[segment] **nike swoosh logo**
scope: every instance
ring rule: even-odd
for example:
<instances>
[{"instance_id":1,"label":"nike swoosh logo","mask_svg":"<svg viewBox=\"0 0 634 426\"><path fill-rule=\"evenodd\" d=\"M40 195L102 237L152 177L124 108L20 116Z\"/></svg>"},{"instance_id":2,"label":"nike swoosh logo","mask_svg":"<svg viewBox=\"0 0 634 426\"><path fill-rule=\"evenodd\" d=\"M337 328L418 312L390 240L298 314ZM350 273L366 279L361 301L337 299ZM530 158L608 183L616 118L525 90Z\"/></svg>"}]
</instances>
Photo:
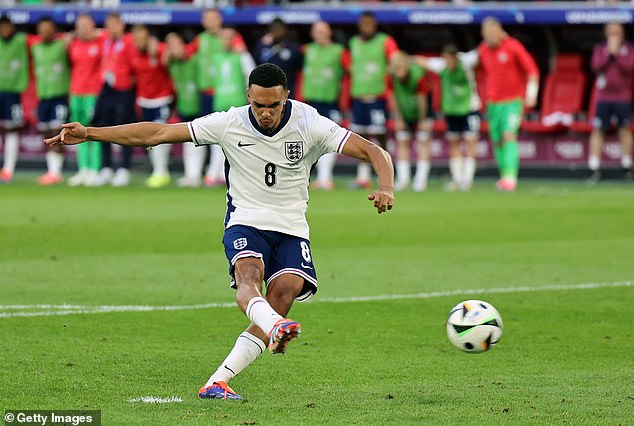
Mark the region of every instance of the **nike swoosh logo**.
<instances>
[{"instance_id":1,"label":"nike swoosh logo","mask_svg":"<svg viewBox=\"0 0 634 426\"><path fill-rule=\"evenodd\" d=\"M256 144L252 143L244 143L241 141L238 142L238 147L244 147L253 146Z\"/></svg>"},{"instance_id":2,"label":"nike swoosh logo","mask_svg":"<svg viewBox=\"0 0 634 426\"><path fill-rule=\"evenodd\" d=\"M302 262L301 265L303 268L308 269L314 269L311 266L307 265Z\"/></svg>"}]
</instances>

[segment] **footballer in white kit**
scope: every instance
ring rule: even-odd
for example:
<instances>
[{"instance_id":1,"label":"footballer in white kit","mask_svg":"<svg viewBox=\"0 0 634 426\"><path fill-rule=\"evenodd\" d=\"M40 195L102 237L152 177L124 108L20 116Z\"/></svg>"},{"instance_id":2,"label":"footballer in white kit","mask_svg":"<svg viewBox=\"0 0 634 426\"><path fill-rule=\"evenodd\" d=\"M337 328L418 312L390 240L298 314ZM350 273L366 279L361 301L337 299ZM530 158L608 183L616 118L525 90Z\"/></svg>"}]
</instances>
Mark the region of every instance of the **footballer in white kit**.
<instances>
[{"instance_id":1,"label":"footballer in white kit","mask_svg":"<svg viewBox=\"0 0 634 426\"><path fill-rule=\"evenodd\" d=\"M312 106L287 99L279 126L272 132L262 129L249 106L233 107L228 111L215 113L197 119L189 123L191 138L197 145L212 144L220 145L226 157L227 209L225 220L226 231L223 240L227 257L230 262L230 275L234 277L234 266L237 260L247 257L261 258L265 266L264 280L267 286L274 279L284 273L292 273L304 277L304 285L296 300L304 301L317 291L317 278L310 251L309 228L305 215L308 204L308 188L311 168L324 153L341 152L351 133L318 113ZM236 286L234 278L232 286Z\"/></svg>"},{"instance_id":2,"label":"footballer in white kit","mask_svg":"<svg viewBox=\"0 0 634 426\"><path fill-rule=\"evenodd\" d=\"M310 249L309 230L305 215L308 202L308 190L311 166L325 153L338 152L371 163L379 177L379 187L368 195L379 214L390 210L393 204L394 171L390 156L385 150L317 113L315 109L298 101L290 100L286 77L280 68L272 64L261 64L250 73L247 90L249 105L211 114L188 123L164 124L147 122L101 128L85 127L78 123L65 124L59 135L45 140L46 145L75 144L91 139L131 146L152 146L164 143L181 143L193 141L198 145L218 144L226 155L227 208L223 241L238 305L252 323L240 334L232 350L198 393L199 398L228 399L243 399L226 384L268 348L271 353L284 353L289 343L300 335L302 325L285 317L295 300L305 300L317 291L317 279ZM262 290L263 281L266 285L265 297Z\"/></svg>"}]
</instances>

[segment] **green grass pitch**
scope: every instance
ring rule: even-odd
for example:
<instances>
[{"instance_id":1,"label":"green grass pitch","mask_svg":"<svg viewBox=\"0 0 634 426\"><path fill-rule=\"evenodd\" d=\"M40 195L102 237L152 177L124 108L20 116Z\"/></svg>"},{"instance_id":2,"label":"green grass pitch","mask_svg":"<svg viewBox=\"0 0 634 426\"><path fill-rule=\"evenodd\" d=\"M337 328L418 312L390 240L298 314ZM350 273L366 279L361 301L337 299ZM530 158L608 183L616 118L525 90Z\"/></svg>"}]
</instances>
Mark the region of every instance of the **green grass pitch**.
<instances>
[{"instance_id":1,"label":"green grass pitch","mask_svg":"<svg viewBox=\"0 0 634 426\"><path fill-rule=\"evenodd\" d=\"M235 294L228 288L227 265L221 245L224 194L223 190L146 190L138 179L131 188L37 188L31 175L20 175L15 183L0 187L0 409L101 409L104 425L247 424L555 424L634 424L634 184L602 183L592 188L576 182L522 181L517 194L495 193L492 181L481 180L471 193L445 193L437 180L425 194L398 193L393 212L377 216L363 191L312 192L308 216L320 289L313 302L295 305L290 317L302 322L304 332L284 356L265 355L230 383L246 400L242 402L197 400L197 393L248 323L236 307L193 305L231 303ZM448 310L459 301L477 297L495 305L504 319L505 331L500 343L486 354L462 354L447 342L444 329ZM129 401L143 396L178 397L182 402L151 404ZM186 306L192 309L132 311L120 306ZM103 309L124 311L95 313L96 305ZM47 315L77 310L69 315Z\"/></svg>"}]
</instances>

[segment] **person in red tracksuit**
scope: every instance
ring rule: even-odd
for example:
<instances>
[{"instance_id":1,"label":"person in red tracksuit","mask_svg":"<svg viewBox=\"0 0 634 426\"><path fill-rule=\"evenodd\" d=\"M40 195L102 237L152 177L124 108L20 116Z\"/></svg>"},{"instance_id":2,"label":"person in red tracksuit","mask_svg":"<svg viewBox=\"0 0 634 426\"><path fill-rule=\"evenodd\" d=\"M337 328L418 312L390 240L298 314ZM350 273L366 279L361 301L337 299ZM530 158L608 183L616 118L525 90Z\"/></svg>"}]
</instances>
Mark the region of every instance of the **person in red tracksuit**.
<instances>
[{"instance_id":1,"label":"person in red tracksuit","mask_svg":"<svg viewBox=\"0 0 634 426\"><path fill-rule=\"evenodd\" d=\"M136 116L134 107L135 91L132 70L131 60L135 48L130 35L125 33L125 25L118 13L112 12L106 18L102 52L102 77L103 84L96 103L93 125L100 126L107 126L124 124L136 121ZM110 183L114 186L124 186L129 184L132 153L132 147L121 147L122 155L120 166L113 174L112 151L112 143L102 143L102 168L96 181L97 186Z\"/></svg>"},{"instance_id":2,"label":"person in red tracksuit","mask_svg":"<svg viewBox=\"0 0 634 426\"><path fill-rule=\"evenodd\" d=\"M516 190L519 167L519 150L517 137L524 106L531 108L536 105L539 86L539 71L534 61L521 42L506 33L498 20L488 16L482 23L482 42L477 49L480 64L486 73L485 95L489 125L489 133L500 174L500 178L496 185L499 190L509 192Z\"/></svg>"},{"instance_id":3,"label":"person in red tracksuit","mask_svg":"<svg viewBox=\"0 0 634 426\"><path fill-rule=\"evenodd\" d=\"M146 25L138 24L133 26L132 31L134 46L131 62L133 72L137 82L136 104L141 108L142 121L161 123L166 123L170 114L170 106L174 99L174 90L168 70L161 59L165 52L166 46L150 35L150 31ZM146 186L153 188L163 187L169 184L170 178L168 167L170 150L171 146L167 144L154 147L150 150L149 155L153 168L152 174L146 181Z\"/></svg>"}]
</instances>

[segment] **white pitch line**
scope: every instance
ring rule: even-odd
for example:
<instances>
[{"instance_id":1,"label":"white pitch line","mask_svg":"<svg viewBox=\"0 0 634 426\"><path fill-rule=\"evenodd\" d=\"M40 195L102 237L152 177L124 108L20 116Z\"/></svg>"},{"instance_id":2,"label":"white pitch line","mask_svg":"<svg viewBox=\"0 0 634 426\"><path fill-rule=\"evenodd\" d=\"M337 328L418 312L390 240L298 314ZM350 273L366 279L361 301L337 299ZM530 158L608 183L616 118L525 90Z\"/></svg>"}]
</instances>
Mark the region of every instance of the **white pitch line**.
<instances>
[{"instance_id":1,"label":"white pitch line","mask_svg":"<svg viewBox=\"0 0 634 426\"><path fill-rule=\"evenodd\" d=\"M157 404L174 403L178 403L184 400L180 397L176 396L166 397L144 396L133 398L129 399L128 402L133 403L140 403L138 402L147 403Z\"/></svg>"},{"instance_id":2,"label":"white pitch line","mask_svg":"<svg viewBox=\"0 0 634 426\"><path fill-rule=\"evenodd\" d=\"M616 282L607 282L572 284L560 284L540 286L527 286L480 289L461 289L433 292L425 292L409 294L388 294L372 296L364 296L317 299L307 303L344 303L382 301L412 299L426 299L460 295L464 296L488 294L500 294L578 290L582 290L603 288L630 287L634 286L634 281L620 281ZM63 309L73 305L1 305L0 309L36 309L40 306L51 306L59 310L29 312L0 312L0 318L23 317L56 316L79 314L92 314L122 312L141 312L187 310L192 310L216 308L225 308L236 307L235 303L213 303L190 305L169 305L165 306L131 305L78 306L74 309Z\"/></svg>"}]
</instances>

